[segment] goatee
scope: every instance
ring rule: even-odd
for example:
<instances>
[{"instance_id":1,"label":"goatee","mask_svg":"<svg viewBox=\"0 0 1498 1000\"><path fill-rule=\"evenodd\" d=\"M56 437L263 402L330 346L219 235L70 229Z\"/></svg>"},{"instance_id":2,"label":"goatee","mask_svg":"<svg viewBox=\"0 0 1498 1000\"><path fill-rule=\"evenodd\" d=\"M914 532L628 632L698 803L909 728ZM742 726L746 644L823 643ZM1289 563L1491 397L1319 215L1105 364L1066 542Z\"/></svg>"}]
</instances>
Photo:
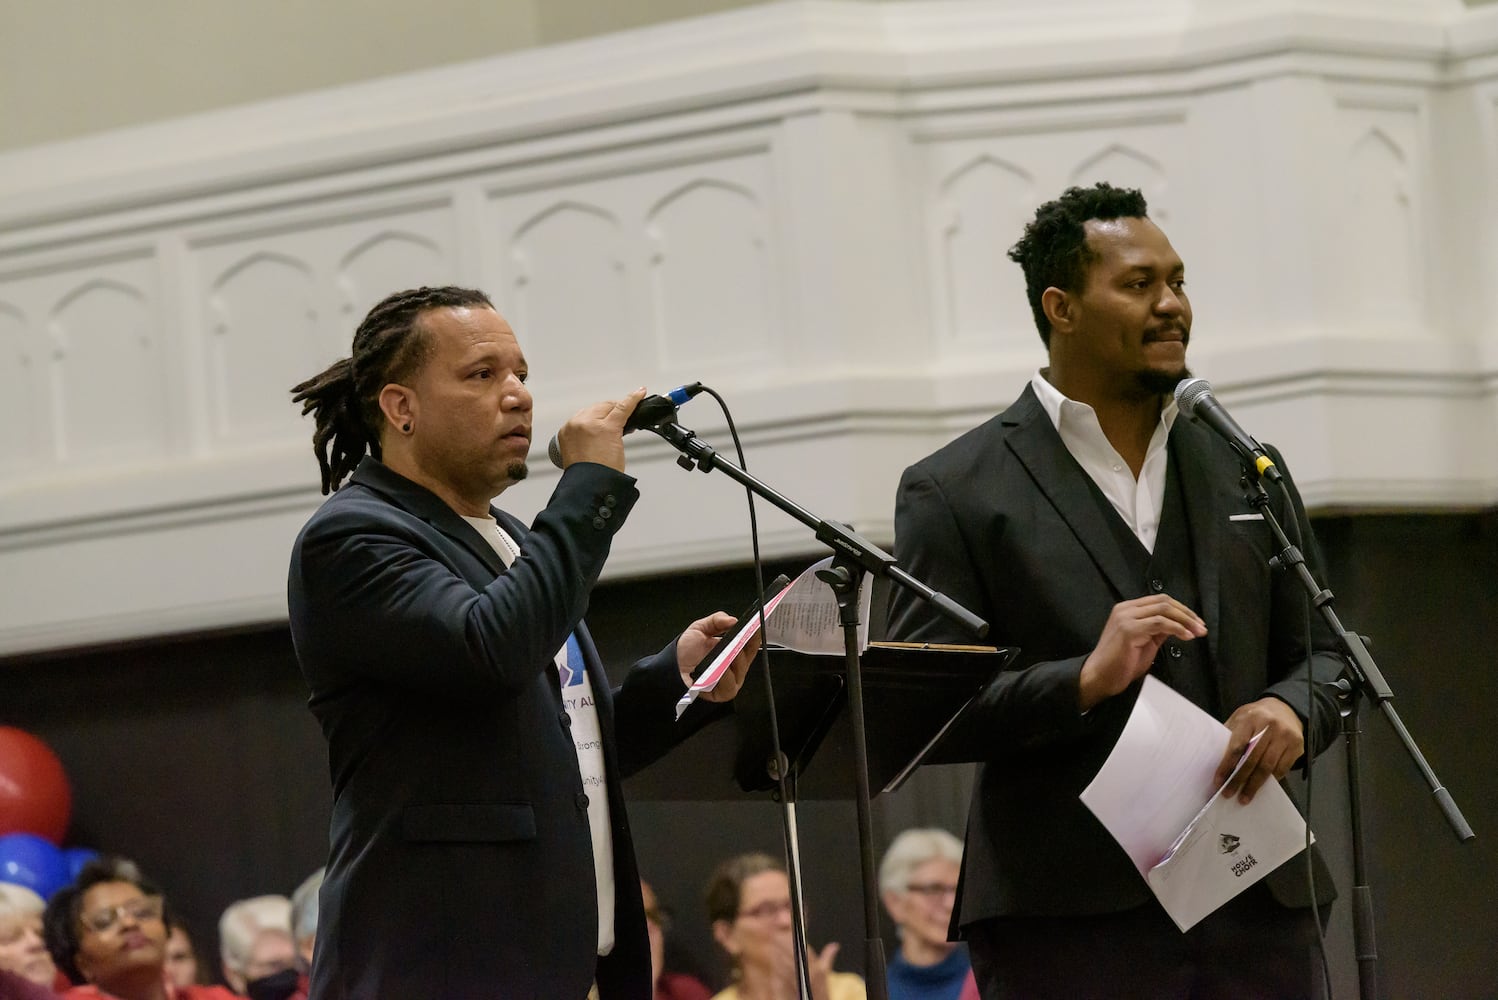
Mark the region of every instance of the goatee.
<instances>
[{"instance_id":1,"label":"goatee","mask_svg":"<svg viewBox=\"0 0 1498 1000\"><path fill-rule=\"evenodd\" d=\"M523 461L519 461L510 465L506 471L506 475L509 481L513 482L517 482L526 478L528 474L528 465Z\"/></svg>"},{"instance_id":2,"label":"goatee","mask_svg":"<svg viewBox=\"0 0 1498 1000\"><path fill-rule=\"evenodd\" d=\"M1145 393L1151 395L1167 395L1172 394L1177 384L1186 379L1190 379L1192 375L1189 368L1183 367L1176 372L1167 372L1148 370L1136 373L1136 385Z\"/></svg>"}]
</instances>

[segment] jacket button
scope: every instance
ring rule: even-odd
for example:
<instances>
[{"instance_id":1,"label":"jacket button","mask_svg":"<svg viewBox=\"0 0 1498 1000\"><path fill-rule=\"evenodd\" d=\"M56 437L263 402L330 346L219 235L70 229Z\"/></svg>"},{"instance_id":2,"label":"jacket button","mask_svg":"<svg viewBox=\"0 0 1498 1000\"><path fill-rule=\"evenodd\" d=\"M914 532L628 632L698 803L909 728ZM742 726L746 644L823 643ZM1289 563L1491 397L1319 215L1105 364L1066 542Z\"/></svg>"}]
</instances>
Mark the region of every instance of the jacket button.
<instances>
[{"instance_id":1,"label":"jacket button","mask_svg":"<svg viewBox=\"0 0 1498 1000\"><path fill-rule=\"evenodd\" d=\"M611 517L613 512L611 508L607 506L600 506L597 511L599 518L607 519Z\"/></svg>"},{"instance_id":2,"label":"jacket button","mask_svg":"<svg viewBox=\"0 0 1498 1000\"><path fill-rule=\"evenodd\" d=\"M1157 578L1151 580L1149 584L1150 588L1156 593L1160 593L1164 591L1165 587L1163 580Z\"/></svg>"},{"instance_id":3,"label":"jacket button","mask_svg":"<svg viewBox=\"0 0 1498 1000\"><path fill-rule=\"evenodd\" d=\"M579 792L576 796L576 805L579 810L587 810L589 803L589 798L587 794L583 792Z\"/></svg>"},{"instance_id":4,"label":"jacket button","mask_svg":"<svg viewBox=\"0 0 1498 1000\"><path fill-rule=\"evenodd\" d=\"M612 508L617 505L617 500L615 496L611 495L607 495L603 501L605 506Z\"/></svg>"},{"instance_id":5,"label":"jacket button","mask_svg":"<svg viewBox=\"0 0 1498 1000\"><path fill-rule=\"evenodd\" d=\"M1182 647L1178 645L1172 645L1168 647L1169 652L1168 655L1173 659L1180 659L1183 655Z\"/></svg>"},{"instance_id":6,"label":"jacket button","mask_svg":"<svg viewBox=\"0 0 1498 1000\"><path fill-rule=\"evenodd\" d=\"M559 722L565 727L570 727L572 723L572 719L568 713L564 712L559 715Z\"/></svg>"},{"instance_id":7,"label":"jacket button","mask_svg":"<svg viewBox=\"0 0 1498 1000\"><path fill-rule=\"evenodd\" d=\"M595 529L602 530L606 527L606 521L601 517L595 517L592 522Z\"/></svg>"}]
</instances>

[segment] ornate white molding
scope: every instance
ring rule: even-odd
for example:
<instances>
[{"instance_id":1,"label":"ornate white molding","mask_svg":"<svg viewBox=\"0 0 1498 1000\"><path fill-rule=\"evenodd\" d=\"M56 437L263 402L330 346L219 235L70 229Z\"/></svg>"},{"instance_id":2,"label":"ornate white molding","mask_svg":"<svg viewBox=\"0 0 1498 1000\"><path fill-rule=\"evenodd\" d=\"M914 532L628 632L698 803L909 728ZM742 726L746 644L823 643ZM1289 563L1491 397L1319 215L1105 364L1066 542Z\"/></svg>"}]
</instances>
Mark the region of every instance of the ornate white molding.
<instances>
[{"instance_id":1,"label":"ornate white molding","mask_svg":"<svg viewBox=\"0 0 1498 1000\"><path fill-rule=\"evenodd\" d=\"M272 620L284 613L284 561L296 529L319 501L308 436L284 389L342 352L358 318L384 291L446 280L486 287L516 323L534 366L542 438L575 408L627 385L707 380L730 398L756 471L878 540L889 541L894 485L903 466L1003 407L1042 359L1016 269L1003 255L1034 206L1070 184L1105 178L1140 188L1190 265L1198 323L1192 361L1246 425L1283 449L1309 504L1324 509L1451 509L1498 503L1498 170L1498 9L1436 0L1331 0L1244 5L1217 0L814 2L769 5L0 155L0 422L0 653ZM685 476L660 441L629 445L646 497L619 538L608 573L620 577L742 561L748 552L741 492L721 477ZM533 478L503 499L522 515L542 506L554 475L537 453ZM802 529L765 511L767 553L811 552ZM728 447L704 396L683 418Z\"/></svg>"}]
</instances>

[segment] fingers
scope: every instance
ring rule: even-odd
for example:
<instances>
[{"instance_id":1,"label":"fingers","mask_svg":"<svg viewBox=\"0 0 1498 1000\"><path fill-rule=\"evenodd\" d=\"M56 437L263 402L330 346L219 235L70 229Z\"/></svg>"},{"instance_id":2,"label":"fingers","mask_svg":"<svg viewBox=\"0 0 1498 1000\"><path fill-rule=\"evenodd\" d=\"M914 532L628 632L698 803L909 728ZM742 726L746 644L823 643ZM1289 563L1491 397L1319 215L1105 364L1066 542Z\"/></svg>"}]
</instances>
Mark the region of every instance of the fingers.
<instances>
[{"instance_id":1,"label":"fingers","mask_svg":"<svg viewBox=\"0 0 1498 1000\"><path fill-rule=\"evenodd\" d=\"M604 418L605 423L616 428L622 433L625 423L648 391L643 387L638 387L621 400L610 403L609 408Z\"/></svg>"},{"instance_id":2,"label":"fingers","mask_svg":"<svg viewBox=\"0 0 1498 1000\"><path fill-rule=\"evenodd\" d=\"M1231 733L1228 750L1218 768L1217 782L1229 781L1222 791L1225 798L1237 797L1246 805L1268 780L1283 778L1302 755L1304 748L1304 732L1299 718L1287 704L1276 698L1268 697L1241 707L1226 722ZM1229 776L1256 732L1261 735L1236 775Z\"/></svg>"},{"instance_id":3,"label":"fingers","mask_svg":"<svg viewBox=\"0 0 1498 1000\"><path fill-rule=\"evenodd\" d=\"M1195 612L1180 602L1163 593L1118 603L1112 608L1095 648L1084 661L1079 678L1078 702L1081 711L1087 711L1103 700L1118 694L1149 670L1161 646L1172 637L1188 642L1206 634L1206 625Z\"/></svg>"}]
</instances>

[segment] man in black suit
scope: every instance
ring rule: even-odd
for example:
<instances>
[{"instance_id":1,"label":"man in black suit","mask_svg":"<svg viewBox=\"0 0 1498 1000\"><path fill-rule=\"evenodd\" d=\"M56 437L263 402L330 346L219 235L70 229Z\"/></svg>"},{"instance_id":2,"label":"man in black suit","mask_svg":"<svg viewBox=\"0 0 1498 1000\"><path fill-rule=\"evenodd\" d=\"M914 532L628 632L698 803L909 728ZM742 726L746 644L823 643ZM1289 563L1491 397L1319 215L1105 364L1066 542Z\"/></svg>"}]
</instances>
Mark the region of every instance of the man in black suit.
<instances>
[{"instance_id":1,"label":"man in black suit","mask_svg":"<svg viewBox=\"0 0 1498 1000\"><path fill-rule=\"evenodd\" d=\"M984 759L971 808L954 927L967 939L984 998L1288 998L1316 996L1313 916L1302 856L1183 935L1175 928L1119 846L1078 799L1121 734L1145 674L1151 673L1224 722L1232 735L1218 775L1224 781L1255 732L1267 730L1227 793L1245 799L1335 738L1337 716L1328 683L1341 672L1332 640L1293 579L1271 572L1268 528L1245 499L1237 456L1206 429L1178 416L1170 390L1184 377L1191 322L1183 265L1136 190L1076 187L1041 208L1010 255L1025 268L1028 297L1050 361L1009 409L905 471L897 498L895 555L908 570L989 620L995 640L1021 647L1018 661L986 692L968 731ZM889 636L904 640L964 641L953 627L896 588L892 595ZM1287 474L1284 490L1274 490L1274 511L1302 539L1314 572L1317 558L1304 508ZM1317 902L1330 902L1330 879L1322 867Z\"/></svg>"},{"instance_id":2,"label":"man in black suit","mask_svg":"<svg viewBox=\"0 0 1498 1000\"><path fill-rule=\"evenodd\" d=\"M311 990L312 1000L582 1000L595 984L603 1000L648 1000L652 986L648 937L620 781L711 720L737 691L754 650L745 650L717 690L673 721L690 670L734 621L720 612L693 623L668 648L634 666L621 688L611 691L582 617L612 541L639 494L624 470L622 427L645 390L578 412L559 433L565 469L549 502L529 529L489 501L525 475L532 430L526 361L512 330L480 291L423 287L391 296L373 308L355 334L351 356L293 390L318 420L314 439L329 499L295 541L289 576L290 619L297 654L328 743L334 805Z\"/></svg>"}]
</instances>

